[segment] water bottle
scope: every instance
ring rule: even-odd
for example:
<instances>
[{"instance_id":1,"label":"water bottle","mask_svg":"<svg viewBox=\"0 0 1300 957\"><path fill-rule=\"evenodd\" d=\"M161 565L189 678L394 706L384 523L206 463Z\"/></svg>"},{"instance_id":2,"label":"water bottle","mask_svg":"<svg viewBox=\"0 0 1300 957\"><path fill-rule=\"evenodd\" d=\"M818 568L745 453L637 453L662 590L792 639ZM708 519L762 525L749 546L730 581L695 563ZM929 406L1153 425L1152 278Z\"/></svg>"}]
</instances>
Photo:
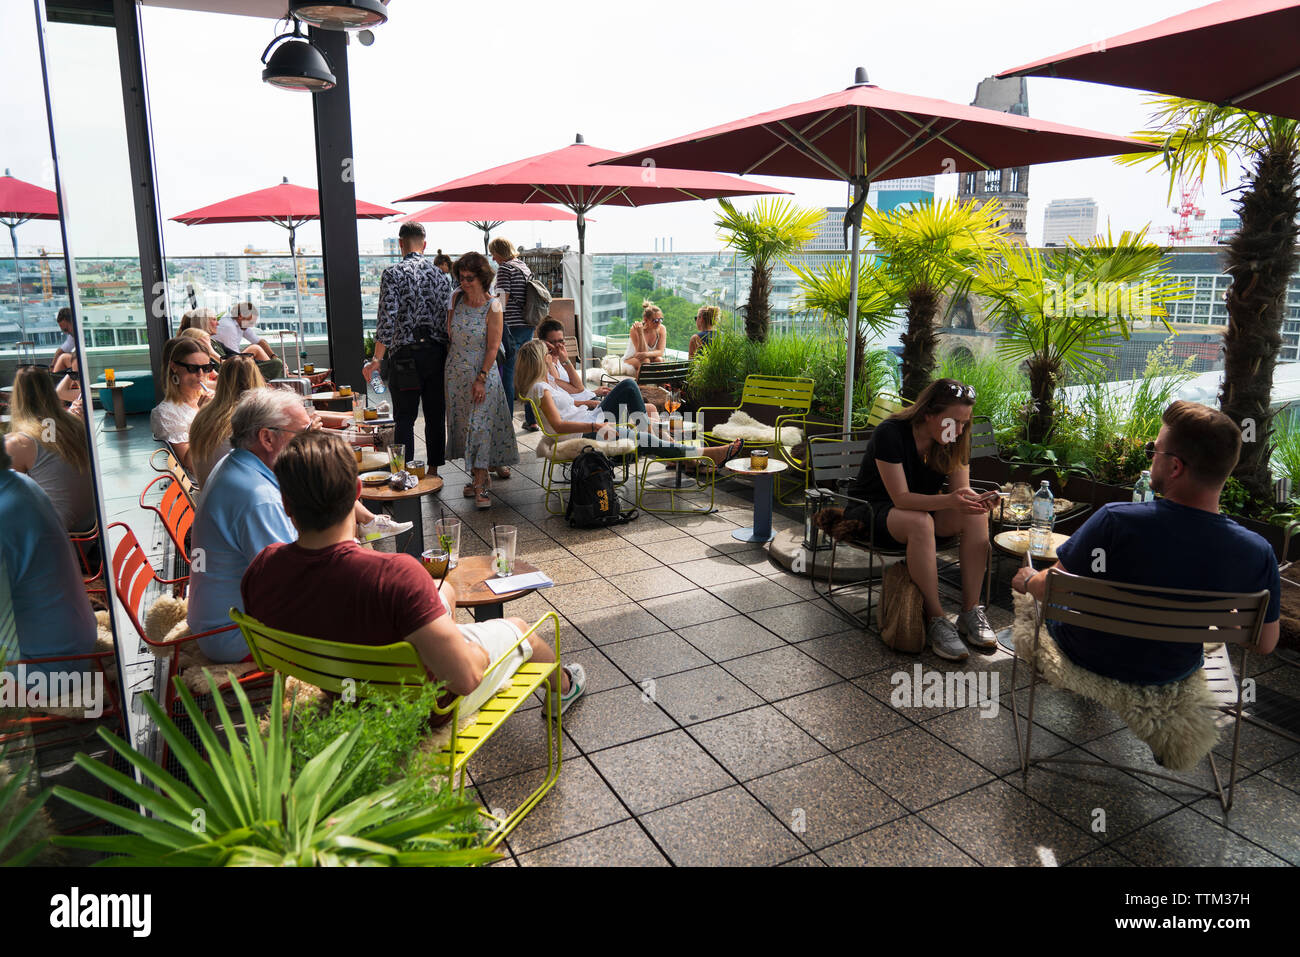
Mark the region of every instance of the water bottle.
<instances>
[{"instance_id":1,"label":"water bottle","mask_svg":"<svg viewBox=\"0 0 1300 957\"><path fill-rule=\"evenodd\" d=\"M1151 487L1151 474L1149 470L1143 470L1138 481L1135 485L1132 500L1134 502L1145 502L1154 500L1154 492Z\"/></svg>"},{"instance_id":2,"label":"water bottle","mask_svg":"<svg viewBox=\"0 0 1300 957\"><path fill-rule=\"evenodd\" d=\"M1046 555L1049 549L1054 522L1054 498L1047 480L1043 480L1038 491L1034 495L1032 506L1032 522L1030 532L1030 552L1036 556Z\"/></svg>"},{"instance_id":3,"label":"water bottle","mask_svg":"<svg viewBox=\"0 0 1300 957\"><path fill-rule=\"evenodd\" d=\"M374 394L381 395L385 393L386 389L378 371L374 371L369 380L370 388Z\"/></svg>"}]
</instances>

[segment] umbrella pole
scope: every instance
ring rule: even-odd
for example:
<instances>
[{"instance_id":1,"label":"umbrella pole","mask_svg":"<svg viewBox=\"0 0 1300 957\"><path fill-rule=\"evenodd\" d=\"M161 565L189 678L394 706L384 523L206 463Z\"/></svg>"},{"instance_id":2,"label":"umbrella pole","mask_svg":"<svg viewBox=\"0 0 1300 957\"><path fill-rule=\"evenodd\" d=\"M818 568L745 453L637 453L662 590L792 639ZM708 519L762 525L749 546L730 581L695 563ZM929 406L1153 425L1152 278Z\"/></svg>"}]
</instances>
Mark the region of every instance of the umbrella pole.
<instances>
[{"instance_id":1,"label":"umbrella pole","mask_svg":"<svg viewBox=\"0 0 1300 957\"><path fill-rule=\"evenodd\" d=\"M13 256L16 296L19 310L21 339L26 342L25 311L22 294L16 235L16 224L9 224Z\"/></svg>"},{"instance_id":2,"label":"umbrella pole","mask_svg":"<svg viewBox=\"0 0 1300 957\"><path fill-rule=\"evenodd\" d=\"M303 307L299 282L298 265L296 250L296 231L294 225L289 225L289 231L291 254L291 258L293 266L293 283L295 292L298 330L298 369L302 369L306 354L303 314ZM284 375L290 375L290 371L286 369Z\"/></svg>"},{"instance_id":3,"label":"umbrella pole","mask_svg":"<svg viewBox=\"0 0 1300 957\"><path fill-rule=\"evenodd\" d=\"M585 318L585 228L586 224L584 214L581 210L577 210L577 227L579 239L579 282L578 297L575 307L575 334L578 341L578 350L583 362L583 376L589 364L589 343L583 333L583 326Z\"/></svg>"},{"instance_id":4,"label":"umbrella pole","mask_svg":"<svg viewBox=\"0 0 1300 957\"><path fill-rule=\"evenodd\" d=\"M481 227L483 234L483 239L484 255L489 257L489 244L490 230L487 228Z\"/></svg>"},{"instance_id":5,"label":"umbrella pole","mask_svg":"<svg viewBox=\"0 0 1300 957\"><path fill-rule=\"evenodd\" d=\"M863 163L866 153L864 139L863 111L859 108L855 112L854 160L852 170L852 182L854 190L853 202L848 211L852 225L850 291L849 306L846 318L847 339L843 420L843 430L847 435L852 429L855 360L860 271L859 266L862 213L868 194L869 182L865 174Z\"/></svg>"}]
</instances>

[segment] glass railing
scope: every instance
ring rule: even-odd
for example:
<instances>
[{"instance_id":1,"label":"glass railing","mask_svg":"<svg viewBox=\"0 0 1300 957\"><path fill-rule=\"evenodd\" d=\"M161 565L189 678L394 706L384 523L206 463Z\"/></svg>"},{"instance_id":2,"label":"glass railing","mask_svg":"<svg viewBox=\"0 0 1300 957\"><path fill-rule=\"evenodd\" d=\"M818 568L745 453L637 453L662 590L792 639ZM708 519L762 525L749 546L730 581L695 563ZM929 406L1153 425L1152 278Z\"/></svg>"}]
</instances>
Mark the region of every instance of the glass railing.
<instances>
[{"instance_id":1,"label":"glass railing","mask_svg":"<svg viewBox=\"0 0 1300 957\"><path fill-rule=\"evenodd\" d=\"M685 354L700 306L719 308L718 330L742 329L751 278L749 263L729 251L686 252L592 254L589 274L592 344L600 351L608 335L626 335L631 323L640 319L643 301L652 301L664 311L670 352ZM175 326L184 310L201 305L225 314L236 301L252 301L259 307L259 331L280 350L280 331L297 333L300 308L308 352L317 362L326 358L327 328L323 267L320 256L300 256L296 276L290 256L266 255L172 257L167 261L168 297ZM165 310L143 294L137 260L129 257L77 258L78 286L93 373L107 365L148 367L146 310ZM0 259L0 370L22 358L17 343L27 340L38 361L47 361L63 338L55 319L67 300L67 280L61 256L20 257L21 305L15 289L13 259ZM1183 349L1200 372L1214 367L1212 336L1228 321L1222 297L1229 278L1214 270L1221 267L1221 249L1179 248L1170 252L1171 272L1194 291L1191 299L1175 304L1169 319L1188 332ZM821 315L801 311L797 277L785 262L775 267L770 285L770 330L774 333L817 334L826 328ZM364 332L374 333L382 269L399 259L396 254L359 256ZM1292 279L1281 360L1300 359L1300 274ZM997 336L980 322L978 308L968 322L957 316L947 333L961 337ZM807 252L792 260L802 268L818 269L848 257L844 251ZM1130 356L1113 369L1118 379L1134 374L1142 358L1126 346ZM897 344L902 322L901 313L875 344L882 347ZM1197 325L1209 327L1195 335Z\"/></svg>"}]
</instances>

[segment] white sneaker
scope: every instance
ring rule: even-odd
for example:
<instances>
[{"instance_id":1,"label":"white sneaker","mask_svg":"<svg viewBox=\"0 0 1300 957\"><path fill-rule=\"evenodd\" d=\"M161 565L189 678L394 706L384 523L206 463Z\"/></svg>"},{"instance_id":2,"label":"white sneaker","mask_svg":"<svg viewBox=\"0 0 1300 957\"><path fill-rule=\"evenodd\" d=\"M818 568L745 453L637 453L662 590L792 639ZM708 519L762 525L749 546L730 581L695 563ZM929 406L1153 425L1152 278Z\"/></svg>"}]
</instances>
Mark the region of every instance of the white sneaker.
<instances>
[{"instance_id":1,"label":"white sneaker","mask_svg":"<svg viewBox=\"0 0 1300 957\"><path fill-rule=\"evenodd\" d=\"M561 694L549 690L549 686L543 685L547 692L548 701L542 710L543 719L549 716L556 700L558 699L561 716L575 702L585 689L586 680L585 675L585 670L581 664L575 663L563 667L564 671L568 673L570 680L570 688L567 693Z\"/></svg>"},{"instance_id":2,"label":"white sneaker","mask_svg":"<svg viewBox=\"0 0 1300 957\"><path fill-rule=\"evenodd\" d=\"M932 649L937 656L948 660L957 661L966 660L970 655L960 637L957 629L944 615L930 619L927 628L927 636Z\"/></svg>"},{"instance_id":3,"label":"white sneaker","mask_svg":"<svg viewBox=\"0 0 1300 957\"><path fill-rule=\"evenodd\" d=\"M363 543L397 535L410 530L414 524L410 522L395 522L386 514L380 513L370 522L359 526L360 539Z\"/></svg>"}]
</instances>

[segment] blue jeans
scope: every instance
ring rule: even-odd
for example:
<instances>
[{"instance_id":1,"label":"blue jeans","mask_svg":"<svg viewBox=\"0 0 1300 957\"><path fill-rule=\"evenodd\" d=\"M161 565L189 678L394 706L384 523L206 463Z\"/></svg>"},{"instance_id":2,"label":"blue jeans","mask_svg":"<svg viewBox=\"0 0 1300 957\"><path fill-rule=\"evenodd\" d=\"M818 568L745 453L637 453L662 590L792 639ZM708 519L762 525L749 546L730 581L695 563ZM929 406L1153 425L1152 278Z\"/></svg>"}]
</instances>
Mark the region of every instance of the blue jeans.
<instances>
[{"instance_id":1,"label":"blue jeans","mask_svg":"<svg viewBox=\"0 0 1300 957\"><path fill-rule=\"evenodd\" d=\"M506 348L506 356L501 370L503 383L512 417L516 398L514 386L514 371L519 348L534 337L533 330L527 327L516 327L506 326L503 330ZM525 424L534 424L530 407L525 403Z\"/></svg>"}]
</instances>

